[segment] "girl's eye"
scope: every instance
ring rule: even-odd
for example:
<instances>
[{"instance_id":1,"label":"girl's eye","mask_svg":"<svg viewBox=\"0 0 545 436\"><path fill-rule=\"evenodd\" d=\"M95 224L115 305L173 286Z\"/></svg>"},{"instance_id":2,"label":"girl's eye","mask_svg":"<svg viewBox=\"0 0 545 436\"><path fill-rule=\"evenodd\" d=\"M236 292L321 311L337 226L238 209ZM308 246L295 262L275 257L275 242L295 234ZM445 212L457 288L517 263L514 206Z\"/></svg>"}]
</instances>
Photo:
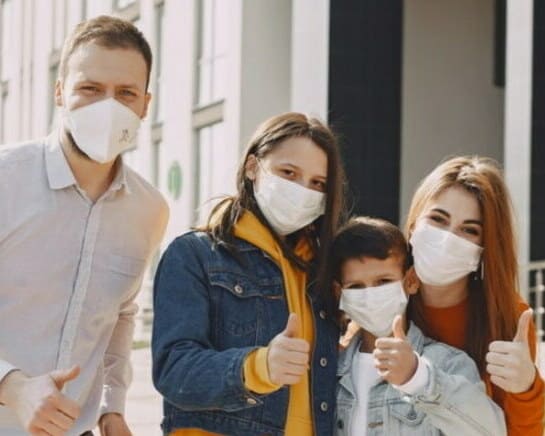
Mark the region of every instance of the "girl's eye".
<instances>
[{"instance_id":1,"label":"girl's eye","mask_svg":"<svg viewBox=\"0 0 545 436\"><path fill-rule=\"evenodd\" d=\"M123 90L119 93L122 94L124 96L128 96L133 97L137 95L133 92L129 90Z\"/></svg>"},{"instance_id":2,"label":"girl's eye","mask_svg":"<svg viewBox=\"0 0 545 436\"><path fill-rule=\"evenodd\" d=\"M319 191L324 192L326 191L326 184L324 182L320 181L316 181L312 183L314 184L314 185Z\"/></svg>"},{"instance_id":3,"label":"girl's eye","mask_svg":"<svg viewBox=\"0 0 545 436\"><path fill-rule=\"evenodd\" d=\"M464 231L465 232L471 235L477 236L479 235L479 231L477 229L473 228L465 228Z\"/></svg>"},{"instance_id":4,"label":"girl's eye","mask_svg":"<svg viewBox=\"0 0 545 436\"><path fill-rule=\"evenodd\" d=\"M282 169L281 172L283 174L286 176L291 177L295 175L295 172L292 170L286 169Z\"/></svg>"},{"instance_id":5,"label":"girl's eye","mask_svg":"<svg viewBox=\"0 0 545 436\"><path fill-rule=\"evenodd\" d=\"M98 90L98 88L93 86L84 86L79 89L81 89L85 91L92 92L94 92Z\"/></svg>"},{"instance_id":6,"label":"girl's eye","mask_svg":"<svg viewBox=\"0 0 545 436\"><path fill-rule=\"evenodd\" d=\"M447 221L442 216L436 215L431 215L429 218L433 221L439 223L444 223Z\"/></svg>"}]
</instances>

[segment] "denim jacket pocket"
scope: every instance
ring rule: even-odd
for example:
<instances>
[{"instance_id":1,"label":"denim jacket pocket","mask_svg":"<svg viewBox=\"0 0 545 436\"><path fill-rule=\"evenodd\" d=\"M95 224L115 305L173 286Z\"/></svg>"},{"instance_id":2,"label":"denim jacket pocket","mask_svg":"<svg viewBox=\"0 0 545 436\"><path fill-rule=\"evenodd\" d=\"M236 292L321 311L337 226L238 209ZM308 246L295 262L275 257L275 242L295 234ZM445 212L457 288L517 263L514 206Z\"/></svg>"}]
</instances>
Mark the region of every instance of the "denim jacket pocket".
<instances>
[{"instance_id":1,"label":"denim jacket pocket","mask_svg":"<svg viewBox=\"0 0 545 436\"><path fill-rule=\"evenodd\" d=\"M229 271L218 271L210 273L212 309L211 319L213 324L217 340L217 346L221 349L263 345L263 341L268 341L270 326L270 305L277 301L283 301L284 297L283 289L280 280L268 279L254 279L249 276Z\"/></svg>"},{"instance_id":2,"label":"denim jacket pocket","mask_svg":"<svg viewBox=\"0 0 545 436\"><path fill-rule=\"evenodd\" d=\"M405 428L408 434L423 434L423 422L425 418L425 414L421 411L415 408L412 403L400 399L397 401L393 401L388 404L390 414L393 419L400 421L400 427Z\"/></svg>"}]
</instances>

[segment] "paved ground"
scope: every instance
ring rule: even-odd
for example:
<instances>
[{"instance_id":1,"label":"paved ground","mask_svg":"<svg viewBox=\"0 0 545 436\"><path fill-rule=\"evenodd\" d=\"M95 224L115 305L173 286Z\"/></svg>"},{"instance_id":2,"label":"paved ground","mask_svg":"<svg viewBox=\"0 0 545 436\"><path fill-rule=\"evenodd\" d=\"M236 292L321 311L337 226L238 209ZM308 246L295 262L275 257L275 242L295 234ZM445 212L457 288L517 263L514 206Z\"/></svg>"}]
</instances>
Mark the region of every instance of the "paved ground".
<instances>
[{"instance_id":1,"label":"paved ground","mask_svg":"<svg viewBox=\"0 0 545 436\"><path fill-rule=\"evenodd\" d=\"M127 420L134 436L161 436L160 423L162 415L162 408L160 396L155 390L151 381L151 357L149 348L145 348L132 351L132 360L134 372L134 379L128 393L127 408Z\"/></svg>"}]
</instances>

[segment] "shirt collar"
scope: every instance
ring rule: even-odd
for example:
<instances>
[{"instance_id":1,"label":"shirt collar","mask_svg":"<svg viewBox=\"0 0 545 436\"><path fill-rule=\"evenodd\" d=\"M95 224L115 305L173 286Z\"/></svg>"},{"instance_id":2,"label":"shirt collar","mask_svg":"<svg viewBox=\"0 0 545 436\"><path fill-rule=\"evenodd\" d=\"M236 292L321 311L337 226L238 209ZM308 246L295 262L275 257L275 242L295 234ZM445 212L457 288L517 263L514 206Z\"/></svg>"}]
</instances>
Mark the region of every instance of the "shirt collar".
<instances>
[{"instance_id":1,"label":"shirt collar","mask_svg":"<svg viewBox=\"0 0 545 436\"><path fill-rule=\"evenodd\" d=\"M70 186L77 185L75 178L69 166L61 146L58 135L58 132L54 132L49 135L46 142L45 155L46 170L50 188L54 190L64 189Z\"/></svg>"},{"instance_id":2,"label":"shirt collar","mask_svg":"<svg viewBox=\"0 0 545 436\"><path fill-rule=\"evenodd\" d=\"M73 186L77 186L77 182L67 161L62 148L59 138L59 132L57 131L49 135L46 142L45 156L46 170L50 188L54 190L58 190ZM116 164L117 169L116 174L108 190L112 192L118 191L124 188L125 192L129 194L132 192L127 182L127 168L121 155Z\"/></svg>"}]
</instances>

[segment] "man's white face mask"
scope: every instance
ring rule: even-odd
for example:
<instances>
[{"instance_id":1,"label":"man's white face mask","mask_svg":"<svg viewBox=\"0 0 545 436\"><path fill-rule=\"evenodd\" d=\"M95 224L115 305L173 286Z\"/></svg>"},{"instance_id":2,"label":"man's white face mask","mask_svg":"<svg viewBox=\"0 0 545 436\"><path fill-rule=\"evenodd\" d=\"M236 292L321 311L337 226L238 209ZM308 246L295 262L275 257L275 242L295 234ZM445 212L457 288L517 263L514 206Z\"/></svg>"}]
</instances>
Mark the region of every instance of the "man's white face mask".
<instances>
[{"instance_id":1,"label":"man's white face mask","mask_svg":"<svg viewBox=\"0 0 545 436\"><path fill-rule=\"evenodd\" d=\"M130 109L113 98L108 98L70 111L66 109L65 114L67 126L77 146L81 150L93 160L100 163L110 162L123 152L136 147L136 136L142 120Z\"/></svg>"}]
</instances>

